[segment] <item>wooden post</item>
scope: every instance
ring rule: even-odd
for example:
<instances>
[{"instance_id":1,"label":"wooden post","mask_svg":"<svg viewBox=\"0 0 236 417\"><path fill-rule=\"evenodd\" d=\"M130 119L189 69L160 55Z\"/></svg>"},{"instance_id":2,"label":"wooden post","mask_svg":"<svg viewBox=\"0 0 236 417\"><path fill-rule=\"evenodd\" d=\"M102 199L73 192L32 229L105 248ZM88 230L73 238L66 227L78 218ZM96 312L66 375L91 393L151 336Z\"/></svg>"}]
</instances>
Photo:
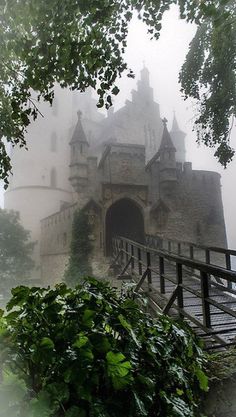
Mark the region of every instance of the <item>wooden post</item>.
<instances>
[{"instance_id":1,"label":"wooden post","mask_svg":"<svg viewBox=\"0 0 236 417\"><path fill-rule=\"evenodd\" d=\"M184 305L183 298L183 290L182 286L183 280L182 268L182 264L178 263L176 263L176 273L177 281L178 295L177 299L178 301L178 305L179 309L183 309ZM182 315L180 311L178 316L183 317L183 313Z\"/></svg>"},{"instance_id":2,"label":"wooden post","mask_svg":"<svg viewBox=\"0 0 236 417\"><path fill-rule=\"evenodd\" d=\"M122 239L120 242L120 248L122 252L121 253L121 264L125 263L124 262L124 243Z\"/></svg>"},{"instance_id":3,"label":"wooden post","mask_svg":"<svg viewBox=\"0 0 236 417\"><path fill-rule=\"evenodd\" d=\"M190 259L194 259L194 249L192 245L189 247L190 253Z\"/></svg>"},{"instance_id":4,"label":"wooden post","mask_svg":"<svg viewBox=\"0 0 236 417\"><path fill-rule=\"evenodd\" d=\"M227 251L225 254L226 269L229 270L231 270L231 260L230 255Z\"/></svg>"},{"instance_id":5,"label":"wooden post","mask_svg":"<svg viewBox=\"0 0 236 417\"><path fill-rule=\"evenodd\" d=\"M129 258L128 249L128 243L127 241L125 245L126 257L126 261L127 263Z\"/></svg>"},{"instance_id":6,"label":"wooden post","mask_svg":"<svg viewBox=\"0 0 236 417\"><path fill-rule=\"evenodd\" d=\"M142 249L138 248L138 263L139 275L142 275L142 269L141 254L141 250Z\"/></svg>"},{"instance_id":7,"label":"wooden post","mask_svg":"<svg viewBox=\"0 0 236 417\"><path fill-rule=\"evenodd\" d=\"M131 268L133 272L134 269L134 247L132 243L131 246L131 258L132 256L131 261Z\"/></svg>"},{"instance_id":8,"label":"wooden post","mask_svg":"<svg viewBox=\"0 0 236 417\"><path fill-rule=\"evenodd\" d=\"M205 252L205 262L208 264L210 264L211 260L210 262L210 253L209 249L206 249Z\"/></svg>"},{"instance_id":9,"label":"wooden post","mask_svg":"<svg viewBox=\"0 0 236 417\"><path fill-rule=\"evenodd\" d=\"M202 271L200 272L201 280L201 289L202 301L203 319L203 323L205 327L210 328L211 326L210 307L210 305L207 299L209 298L209 278L207 273Z\"/></svg>"},{"instance_id":10,"label":"wooden post","mask_svg":"<svg viewBox=\"0 0 236 417\"><path fill-rule=\"evenodd\" d=\"M165 286L164 269L164 258L160 256L159 259L159 267L160 283L160 288L161 294L165 294Z\"/></svg>"},{"instance_id":11,"label":"wooden post","mask_svg":"<svg viewBox=\"0 0 236 417\"><path fill-rule=\"evenodd\" d=\"M168 252L171 252L171 241L168 241Z\"/></svg>"},{"instance_id":12,"label":"wooden post","mask_svg":"<svg viewBox=\"0 0 236 417\"><path fill-rule=\"evenodd\" d=\"M230 253L226 252L225 254L226 268L227 270L231 270L231 260ZM227 288L230 290L232 290L232 283L231 281L227 281Z\"/></svg>"},{"instance_id":13,"label":"wooden post","mask_svg":"<svg viewBox=\"0 0 236 417\"><path fill-rule=\"evenodd\" d=\"M178 243L178 254L180 257L181 253L181 243Z\"/></svg>"},{"instance_id":14,"label":"wooden post","mask_svg":"<svg viewBox=\"0 0 236 417\"><path fill-rule=\"evenodd\" d=\"M147 262L147 272L148 284L151 284L152 282L151 266L151 259L150 252L147 252L146 256Z\"/></svg>"}]
</instances>

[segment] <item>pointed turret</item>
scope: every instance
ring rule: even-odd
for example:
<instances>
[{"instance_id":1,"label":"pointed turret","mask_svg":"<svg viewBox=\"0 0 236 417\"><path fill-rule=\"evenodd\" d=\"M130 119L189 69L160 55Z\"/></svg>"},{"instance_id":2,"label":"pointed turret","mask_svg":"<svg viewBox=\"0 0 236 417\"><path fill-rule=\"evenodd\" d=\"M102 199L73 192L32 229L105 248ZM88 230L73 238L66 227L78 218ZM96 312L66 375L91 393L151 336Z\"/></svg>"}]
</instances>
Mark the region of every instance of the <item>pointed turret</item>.
<instances>
[{"instance_id":1,"label":"pointed turret","mask_svg":"<svg viewBox=\"0 0 236 417\"><path fill-rule=\"evenodd\" d=\"M177 132L181 130L180 129L177 121L175 112L174 111L173 124L172 122L172 127L171 131L173 132Z\"/></svg>"},{"instance_id":2,"label":"pointed turret","mask_svg":"<svg viewBox=\"0 0 236 417\"><path fill-rule=\"evenodd\" d=\"M150 86L149 77L149 71L146 67L145 65L144 65L140 73L140 79L137 84L137 91L133 90L132 93L132 101L135 102L140 102L146 107L152 100L153 102L153 90Z\"/></svg>"},{"instance_id":3,"label":"pointed turret","mask_svg":"<svg viewBox=\"0 0 236 417\"><path fill-rule=\"evenodd\" d=\"M83 112L78 111L77 116L78 114L78 120L70 142L71 150L70 176L69 179L75 191L80 192L85 191L88 181L88 160L87 162L89 144L86 137L82 124L81 117Z\"/></svg>"},{"instance_id":4,"label":"pointed turret","mask_svg":"<svg viewBox=\"0 0 236 417\"><path fill-rule=\"evenodd\" d=\"M175 157L176 149L173 143L169 132L167 128L167 120L166 118L162 119L164 127L161 142L158 153L160 157L160 178L161 182L171 182L176 181L176 159Z\"/></svg>"},{"instance_id":5,"label":"pointed turret","mask_svg":"<svg viewBox=\"0 0 236 417\"><path fill-rule=\"evenodd\" d=\"M77 112L78 118L78 120L73 134L71 139L70 144L74 144L77 143L85 145L85 147L89 147L89 145L81 122L82 112L80 111Z\"/></svg>"},{"instance_id":6,"label":"pointed turret","mask_svg":"<svg viewBox=\"0 0 236 417\"><path fill-rule=\"evenodd\" d=\"M172 127L170 134L174 145L176 149L176 161L179 162L184 163L185 161L185 156L186 152L185 147L185 139L186 135L179 127L176 117L175 112L174 115Z\"/></svg>"},{"instance_id":7,"label":"pointed turret","mask_svg":"<svg viewBox=\"0 0 236 417\"><path fill-rule=\"evenodd\" d=\"M164 127L161 142L159 150L161 152L159 153L171 152L175 155L176 150L175 146L174 146L170 135L167 128L167 119L165 118L162 120Z\"/></svg>"}]
</instances>

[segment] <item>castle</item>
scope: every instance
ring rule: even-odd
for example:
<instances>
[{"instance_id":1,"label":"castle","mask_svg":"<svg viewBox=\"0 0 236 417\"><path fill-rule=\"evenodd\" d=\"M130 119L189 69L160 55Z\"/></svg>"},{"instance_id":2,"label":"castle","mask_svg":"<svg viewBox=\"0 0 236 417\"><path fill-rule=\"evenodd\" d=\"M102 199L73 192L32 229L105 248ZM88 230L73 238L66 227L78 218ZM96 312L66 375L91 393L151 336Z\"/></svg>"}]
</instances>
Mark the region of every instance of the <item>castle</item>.
<instances>
[{"instance_id":1,"label":"castle","mask_svg":"<svg viewBox=\"0 0 236 417\"><path fill-rule=\"evenodd\" d=\"M226 247L227 243L221 192L220 175L216 172L193 170L191 162L185 161L185 133L180 130L175 116L169 133L166 119L161 120L159 105L154 101L152 88L150 87L148 70L144 66L136 90L132 91L132 100L127 100L124 106L115 113L111 107L106 117L98 112L90 93L86 93L81 100L81 95L72 95L66 90L60 93L61 100L68 105L61 110L60 101L57 97L52 108L47 114L47 120L32 126L28 136L28 150L14 149L12 154L13 174L9 188L5 195L5 208L19 211L21 220L25 228L31 230L32 240L36 241L34 256L36 264L35 277L45 283L54 283L61 280L69 255L73 215L75 210L83 208L87 211L93 233L89 237L93 243L93 253L92 260L94 268L98 267L99 259L110 255L112 238L116 234L125 236L143 242L146 234L157 234L181 240L186 240L203 244ZM73 118L77 109L77 121Z\"/></svg>"}]
</instances>

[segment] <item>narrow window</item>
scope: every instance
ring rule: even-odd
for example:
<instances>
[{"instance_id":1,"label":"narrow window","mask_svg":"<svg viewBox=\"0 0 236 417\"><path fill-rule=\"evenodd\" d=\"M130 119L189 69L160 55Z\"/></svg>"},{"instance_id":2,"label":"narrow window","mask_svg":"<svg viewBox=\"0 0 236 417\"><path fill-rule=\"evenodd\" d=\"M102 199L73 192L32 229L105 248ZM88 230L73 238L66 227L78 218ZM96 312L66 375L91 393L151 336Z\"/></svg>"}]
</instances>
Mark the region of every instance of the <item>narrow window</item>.
<instances>
[{"instance_id":1,"label":"narrow window","mask_svg":"<svg viewBox=\"0 0 236 417\"><path fill-rule=\"evenodd\" d=\"M65 247L67 243L67 233L63 233L63 247Z\"/></svg>"}]
</instances>

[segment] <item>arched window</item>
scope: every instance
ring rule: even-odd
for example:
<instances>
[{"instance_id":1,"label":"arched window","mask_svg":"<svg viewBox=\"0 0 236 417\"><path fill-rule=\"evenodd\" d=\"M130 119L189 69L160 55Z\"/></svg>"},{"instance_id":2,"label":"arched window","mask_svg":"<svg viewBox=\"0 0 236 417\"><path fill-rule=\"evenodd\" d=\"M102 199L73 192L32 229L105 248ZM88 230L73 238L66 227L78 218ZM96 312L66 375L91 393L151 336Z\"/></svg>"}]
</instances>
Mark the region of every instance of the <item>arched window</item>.
<instances>
[{"instance_id":1,"label":"arched window","mask_svg":"<svg viewBox=\"0 0 236 417\"><path fill-rule=\"evenodd\" d=\"M50 178L50 184L51 188L56 188L57 186L57 173L55 168L53 168L51 169Z\"/></svg>"},{"instance_id":2,"label":"arched window","mask_svg":"<svg viewBox=\"0 0 236 417\"><path fill-rule=\"evenodd\" d=\"M56 152L57 150L57 137L56 132L52 132L51 137L50 148L51 152Z\"/></svg>"}]
</instances>

